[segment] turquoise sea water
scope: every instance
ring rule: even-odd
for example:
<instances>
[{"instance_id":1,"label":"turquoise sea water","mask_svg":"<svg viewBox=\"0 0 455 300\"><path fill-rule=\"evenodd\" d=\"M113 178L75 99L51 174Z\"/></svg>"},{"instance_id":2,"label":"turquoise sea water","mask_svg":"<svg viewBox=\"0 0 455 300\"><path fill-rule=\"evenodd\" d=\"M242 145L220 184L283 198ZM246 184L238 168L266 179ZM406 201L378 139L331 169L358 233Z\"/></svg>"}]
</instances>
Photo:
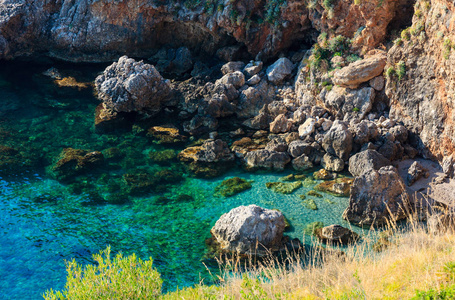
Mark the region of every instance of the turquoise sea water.
<instances>
[{"instance_id":1,"label":"turquoise sea water","mask_svg":"<svg viewBox=\"0 0 455 300\"><path fill-rule=\"evenodd\" d=\"M237 167L219 178L208 180L194 178L185 172L185 166L175 161L163 166L149 161L148 152L166 149L158 145L139 128L120 134L95 134L93 125L95 108L98 103L90 88L81 90L55 85L50 79L41 75L50 65L33 65L25 63L2 63L0 70L0 144L19 150L24 164L0 174L0 293L4 299L39 299L46 289L63 289L66 275L65 261L74 258L80 263L92 263L91 256L110 245L113 251L128 254L135 253L143 259L153 257L155 266L163 277L165 291L202 282L213 282L209 272L216 273L218 267L205 256L207 251L204 240L210 236L210 229L221 215L240 205L256 204L263 207L281 210L293 226L289 236L308 241L303 232L304 227L311 222L320 221L327 225L334 224L348 225L340 217L349 200L325 194L323 198L314 198L319 209L315 211L305 208L299 195L305 194L313 187L303 187L289 195L278 194L264 187L266 182L278 181L280 177L290 174L291 170L280 173L248 173ZM70 147L101 152L114 147L120 150L123 157L116 161L109 161L98 170L64 183L55 180L50 170L62 149ZM152 174L163 169L180 173L182 180L174 184L169 184L157 191L141 195L132 195L120 204L110 204L107 200L122 183L122 174L147 171ZM251 189L229 198L214 195L214 189L223 179L237 176L253 181ZM80 82L91 82L105 66L86 66L56 65L61 72L73 76Z\"/></svg>"}]
</instances>

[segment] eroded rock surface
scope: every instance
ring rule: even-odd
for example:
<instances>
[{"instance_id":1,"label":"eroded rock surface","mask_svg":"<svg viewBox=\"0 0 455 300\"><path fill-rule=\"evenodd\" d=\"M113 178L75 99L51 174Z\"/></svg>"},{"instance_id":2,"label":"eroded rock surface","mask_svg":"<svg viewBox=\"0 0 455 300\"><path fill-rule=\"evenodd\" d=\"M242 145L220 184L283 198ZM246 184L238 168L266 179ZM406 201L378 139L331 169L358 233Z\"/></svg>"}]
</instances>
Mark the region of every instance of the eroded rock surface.
<instances>
[{"instance_id":1,"label":"eroded rock surface","mask_svg":"<svg viewBox=\"0 0 455 300\"><path fill-rule=\"evenodd\" d=\"M281 243L285 226L284 217L282 213L275 210L264 209L255 205L241 206L233 209L229 212L222 215L211 230L211 234L219 245L220 249L225 252L235 252L241 254L253 254L258 247L261 248L271 249L279 247Z\"/></svg>"}]
</instances>

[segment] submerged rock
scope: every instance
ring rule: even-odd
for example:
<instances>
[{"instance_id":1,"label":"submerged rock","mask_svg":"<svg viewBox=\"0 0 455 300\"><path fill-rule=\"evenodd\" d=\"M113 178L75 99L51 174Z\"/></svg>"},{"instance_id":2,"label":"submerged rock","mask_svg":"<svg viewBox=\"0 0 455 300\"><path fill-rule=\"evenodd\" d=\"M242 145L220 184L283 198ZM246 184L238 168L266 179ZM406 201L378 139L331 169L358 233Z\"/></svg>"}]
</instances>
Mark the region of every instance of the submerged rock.
<instances>
[{"instance_id":1,"label":"submerged rock","mask_svg":"<svg viewBox=\"0 0 455 300\"><path fill-rule=\"evenodd\" d=\"M252 186L252 181L249 181L242 178L237 177L233 177L225 180L216 187L215 188L215 194L218 194L225 197L229 197L235 195L251 188Z\"/></svg>"},{"instance_id":2,"label":"submerged rock","mask_svg":"<svg viewBox=\"0 0 455 300\"><path fill-rule=\"evenodd\" d=\"M308 209L314 210L318 210L317 204L316 203L314 199L304 199L304 201L302 202L305 208L306 207Z\"/></svg>"},{"instance_id":3,"label":"submerged rock","mask_svg":"<svg viewBox=\"0 0 455 300\"><path fill-rule=\"evenodd\" d=\"M93 170L100 166L104 161L104 157L102 153L98 151L94 151L90 152L85 150L69 148L64 148L60 154L59 159L52 167L52 170L58 180L68 180L76 176Z\"/></svg>"},{"instance_id":4,"label":"submerged rock","mask_svg":"<svg viewBox=\"0 0 455 300\"><path fill-rule=\"evenodd\" d=\"M211 234L222 252L234 252L240 254L255 254L256 250L267 249L275 250L281 247L285 225L284 216L280 211L265 209L255 205L248 206L241 206L233 209L229 212L222 215L211 230Z\"/></svg>"},{"instance_id":5,"label":"submerged rock","mask_svg":"<svg viewBox=\"0 0 455 300\"><path fill-rule=\"evenodd\" d=\"M175 150L171 149L165 149L167 150L157 151L153 151L149 152L149 156L150 160L154 163L161 164L168 164L172 162L177 156L177 154Z\"/></svg>"},{"instance_id":6,"label":"submerged rock","mask_svg":"<svg viewBox=\"0 0 455 300\"><path fill-rule=\"evenodd\" d=\"M325 181L315 186L315 189L318 191L325 192L331 194L335 196L343 197L347 197L350 195L350 191L352 183L353 183L354 179L350 178L337 178L337 179L330 181Z\"/></svg>"},{"instance_id":7,"label":"submerged rock","mask_svg":"<svg viewBox=\"0 0 455 300\"><path fill-rule=\"evenodd\" d=\"M301 187L302 187L302 183L301 181L298 181L294 182L268 182L266 183L266 187L277 193L286 194L290 194L292 193Z\"/></svg>"},{"instance_id":8,"label":"submerged rock","mask_svg":"<svg viewBox=\"0 0 455 300\"><path fill-rule=\"evenodd\" d=\"M397 169L391 166L387 166L377 170L372 170L356 178L351 188L351 193L349 205L343 214L343 218L353 223L365 226L372 225L381 225L386 224L389 219L395 220L404 219L407 205L409 205L409 196L406 190L405 184L399 175Z\"/></svg>"},{"instance_id":9,"label":"submerged rock","mask_svg":"<svg viewBox=\"0 0 455 300\"><path fill-rule=\"evenodd\" d=\"M316 230L318 229L322 229L324 226L323 222L317 221L306 225L304 229L304 233L307 235L315 235Z\"/></svg>"},{"instance_id":10,"label":"submerged rock","mask_svg":"<svg viewBox=\"0 0 455 300\"><path fill-rule=\"evenodd\" d=\"M162 126L155 126L151 127L148 131L147 136L150 136L156 139L158 144L169 144L180 143L185 142L188 138L188 137L181 134L180 133L179 129L172 125L164 125Z\"/></svg>"}]
</instances>

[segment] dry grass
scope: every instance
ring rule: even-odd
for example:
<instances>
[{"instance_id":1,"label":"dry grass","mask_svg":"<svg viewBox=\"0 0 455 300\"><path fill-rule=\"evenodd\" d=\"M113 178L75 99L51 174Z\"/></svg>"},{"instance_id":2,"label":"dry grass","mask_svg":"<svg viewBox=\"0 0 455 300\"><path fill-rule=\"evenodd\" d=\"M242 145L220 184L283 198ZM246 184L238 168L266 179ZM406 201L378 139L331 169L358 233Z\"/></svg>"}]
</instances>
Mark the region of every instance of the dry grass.
<instances>
[{"instance_id":1,"label":"dry grass","mask_svg":"<svg viewBox=\"0 0 455 300\"><path fill-rule=\"evenodd\" d=\"M258 264L247 274L238 272L241 263L231 261L227 263L225 275L220 279L222 283L216 290L203 286L192 288L191 293L186 294L184 290L177 294L168 294L166 298L191 299L342 299L410 299L416 296L416 290L438 289L447 284L453 284L453 277L448 281L447 277L443 271L446 264L455 262L455 234L451 232L440 232L436 235L429 232L422 223L410 222L405 229L392 228L389 232L393 232L388 238L392 243L385 251L378 253L373 251L373 238L365 237L361 245L345 249L345 255L340 257L339 252L312 254L310 263L304 266L295 262L302 260L302 254L295 254L292 263L286 268L283 263L278 263L274 258ZM317 258L323 256L322 260Z\"/></svg>"}]
</instances>

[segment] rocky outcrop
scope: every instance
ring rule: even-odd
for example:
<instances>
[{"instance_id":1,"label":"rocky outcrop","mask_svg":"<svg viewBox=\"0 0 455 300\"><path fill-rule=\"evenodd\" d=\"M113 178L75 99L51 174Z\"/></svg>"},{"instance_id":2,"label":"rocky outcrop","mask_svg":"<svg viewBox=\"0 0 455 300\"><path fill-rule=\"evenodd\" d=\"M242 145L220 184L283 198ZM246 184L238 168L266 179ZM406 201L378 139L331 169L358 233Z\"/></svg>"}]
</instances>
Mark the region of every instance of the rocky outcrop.
<instances>
[{"instance_id":1,"label":"rocky outcrop","mask_svg":"<svg viewBox=\"0 0 455 300\"><path fill-rule=\"evenodd\" d=\"M358 153L352 156L349 160L349 171L355 178L373 170L378 170L383 167L391 164L391 162L375 150L368 149Z\"/></svg>"},{"instance_id":2,"label":"rocky outcrop","mask_svg":"<svg viewBox=\"0 0 455 300\"><path fill-rule=\"evenodd\" d=\"M285 165L289 163L291 159L290 159L289 155L285 152L280 152L267 150L263 149L265 150L260 150L254 151L247 153L244 160L246 164L247 168L253 169L260 168L272 170L277 170L279 171L284 170Z\"/></svg>"},{"instance_id":3,"label":"rocky outcrop","mask_svg":"<svg viewBox=\"0 0 455 300\"><path fill-rule=\"evenodd\" d=\"M138 112L150 115L155 115L160 111L162 104L166 102L171 90L170 83L164 79L154 67L141 61L137 62L133 59L124 56L110 66L100 75L96 78L95 83L98 98L102 101L103 109L100 115L110 116L124 112Z\"/></svg>"},{"instance_id":4,"label":"rocky outcrop","mask_svg":"<svg viewBox=\"0 0 455 300\"><path fill-rule=\"evenodd\" d=\"M210 140L204 141L203 145L199 146L189 147L185 149L179 153L178 158L182 161L190 161L208 163L225 162L234 161L234 155L224 141L217 139L219 140Z\"/></svg>"},{"instance_id":5,"label":"rocky outcrop","mask_svg":"<svg viewBox=\"0 0 455 300\"><path fill-rule=\"evenodd\" d=\"M280 247L282 241L285 224L285 220L283 214L275 210L264 209L255 205L241 206L233 209L229 212L222 215L211 230L212 235L222 252L232 252L240 254L255 254L257 250L272 249L276 249Z\"/></svg>"},{"instance_id":6,"label":"rocky outcrop","mask_svg":"<svg viewBox=\"0 0 455 300\"><path fill-rule=\"evenodd\" d=\"M407 21L406 14L408 8L414 3L404 0L397 1L392 0L352 1L331 1L317 0L310 10L309 18L316 29L321 32L328 32L332 38L340 35L352 38L354 47L366 51L372 49L381 43L387 34L387 27L392 22L397 23L398 26ZM412 9L408 14L412 13Z\"/></svg>"},{"instance_id":7,"label":"rocky outcrop","mask_svg":"<svg viewBox=\"0 0 455 300\"><path fill-rule=\"evenodd\" d=\"M366 87L356 90L343 88L336 86L322 98L325 105L337 118L348 122L354 119L362 120L372 109L376 93L374 89L370 87Z\"/></svg>"},{"instance_id":8,"label":"rocky outcrop","mask_svg":"<svg viewBox=\"0 0 455 300\"><path fill-rule=\"evenodd\" d=\"M409 196L406 191L406 187L397 170L391 166L387 166L377 170L372 170L356 178L351 188L351 194L348 207L343 214L343 218L349 221L363 226L374 225L381 225L385 224L390 220L398 220L405 217L406 205L409 205Z\"/></svg>"},{"instance_id":9,"label":"rocky outcrop","mask_svg":"<svg viewBox=\"0 0 455 300\"><path fill-rule=\"evenodd\" d=\"M430 174L429 175L429 170L422 166L419 162L415 161L409 168L406 177L406 184L409 186L413 185L416 181L423 177L428 178Z\"/></svg>"},{"instance_id":10,"label":"rocky outcrop","mask_svg":"<svg viewBox=\"0 0 455 300\"><path fill-rule=\"evenodd\" d=\"M350 64L343 68L334 72L333 77L333 82L338 85L352 89L356 89L361 83L366 82L375 77L382 74L386 63L386 57L385 53L377 55L360 60Z\"/></svg>"},{"instance_id":11,"label":"rocky outcrop","mask_svg":"<svg viewBox=\"0 0 455 300\"><path fill-rule=\"evenodd\" d=\"M452 48L455 38L453 27L455 20L455 9L453 2L444 0L431 1L430 5L423 1L417 1L415 8L420 12L414 15L411 27L404 31L393 47L389 50L386 71L388 75L386 86L386 93L390 100L390 117L403 122L410 131L411 145L420 151L422 155L442 161L444 157L455 152L455 139L454 108L453 95L455 91L455 52Z\"/></svg>"},{"instance_id":12,"label":"rocky outcrop","mask_svg":"<svg viewBox=\"0 0 455 300\"><path fill-rule=\"evenodd\" d=\"M350 153L352 149L352 143L353 139L352 134L349 130L347 124L343 122L336 120L333 124L331 128L325 135L322 142L322 145L325 151L328 153L336 156L344 161L348 160Z\"/></svg>"},{"instance_id":13,"label":"rocky outcrop","mask_svg":"<svg viewBox=\"0 0 455 300\"><path fill-rule=\"evenodd\" d=\"M288 1L286 6L271 1L261 2L245 0L226 3L221 1L205 2L184 1L152 2L148 0L118 1L103 0L99 1L75 0L51 1L7 0L0 3L0 58L10 58L44 53L49 56L72 61L108 61L125 54L134 57L149 57L159 48L165 46L173 48L186 47L193 52L214 54L218 52L219 56L231 60L239 58L241 45L245 45L248 52L253 56L259 54L263 58L269 57L290 46L294 40L302 38L310 27L306 6L298 1ZM279 24L286 24L286 26L275 26L275 22Z\"/></svg>"},{"instance_id":14,"label":"rocky outcrop","mask_svg":"<svg viewBox=\"0 0 455 300\"><path fill-rule=\"evenodd\" d=\"M294 67L293 63L288 59L284 57L279 59L278 59L275 63L269 66L266 71L267 77L269 81L276 85L277 85L283 82L286 78L290 76Z\"/></svg>"}]
</instances>

